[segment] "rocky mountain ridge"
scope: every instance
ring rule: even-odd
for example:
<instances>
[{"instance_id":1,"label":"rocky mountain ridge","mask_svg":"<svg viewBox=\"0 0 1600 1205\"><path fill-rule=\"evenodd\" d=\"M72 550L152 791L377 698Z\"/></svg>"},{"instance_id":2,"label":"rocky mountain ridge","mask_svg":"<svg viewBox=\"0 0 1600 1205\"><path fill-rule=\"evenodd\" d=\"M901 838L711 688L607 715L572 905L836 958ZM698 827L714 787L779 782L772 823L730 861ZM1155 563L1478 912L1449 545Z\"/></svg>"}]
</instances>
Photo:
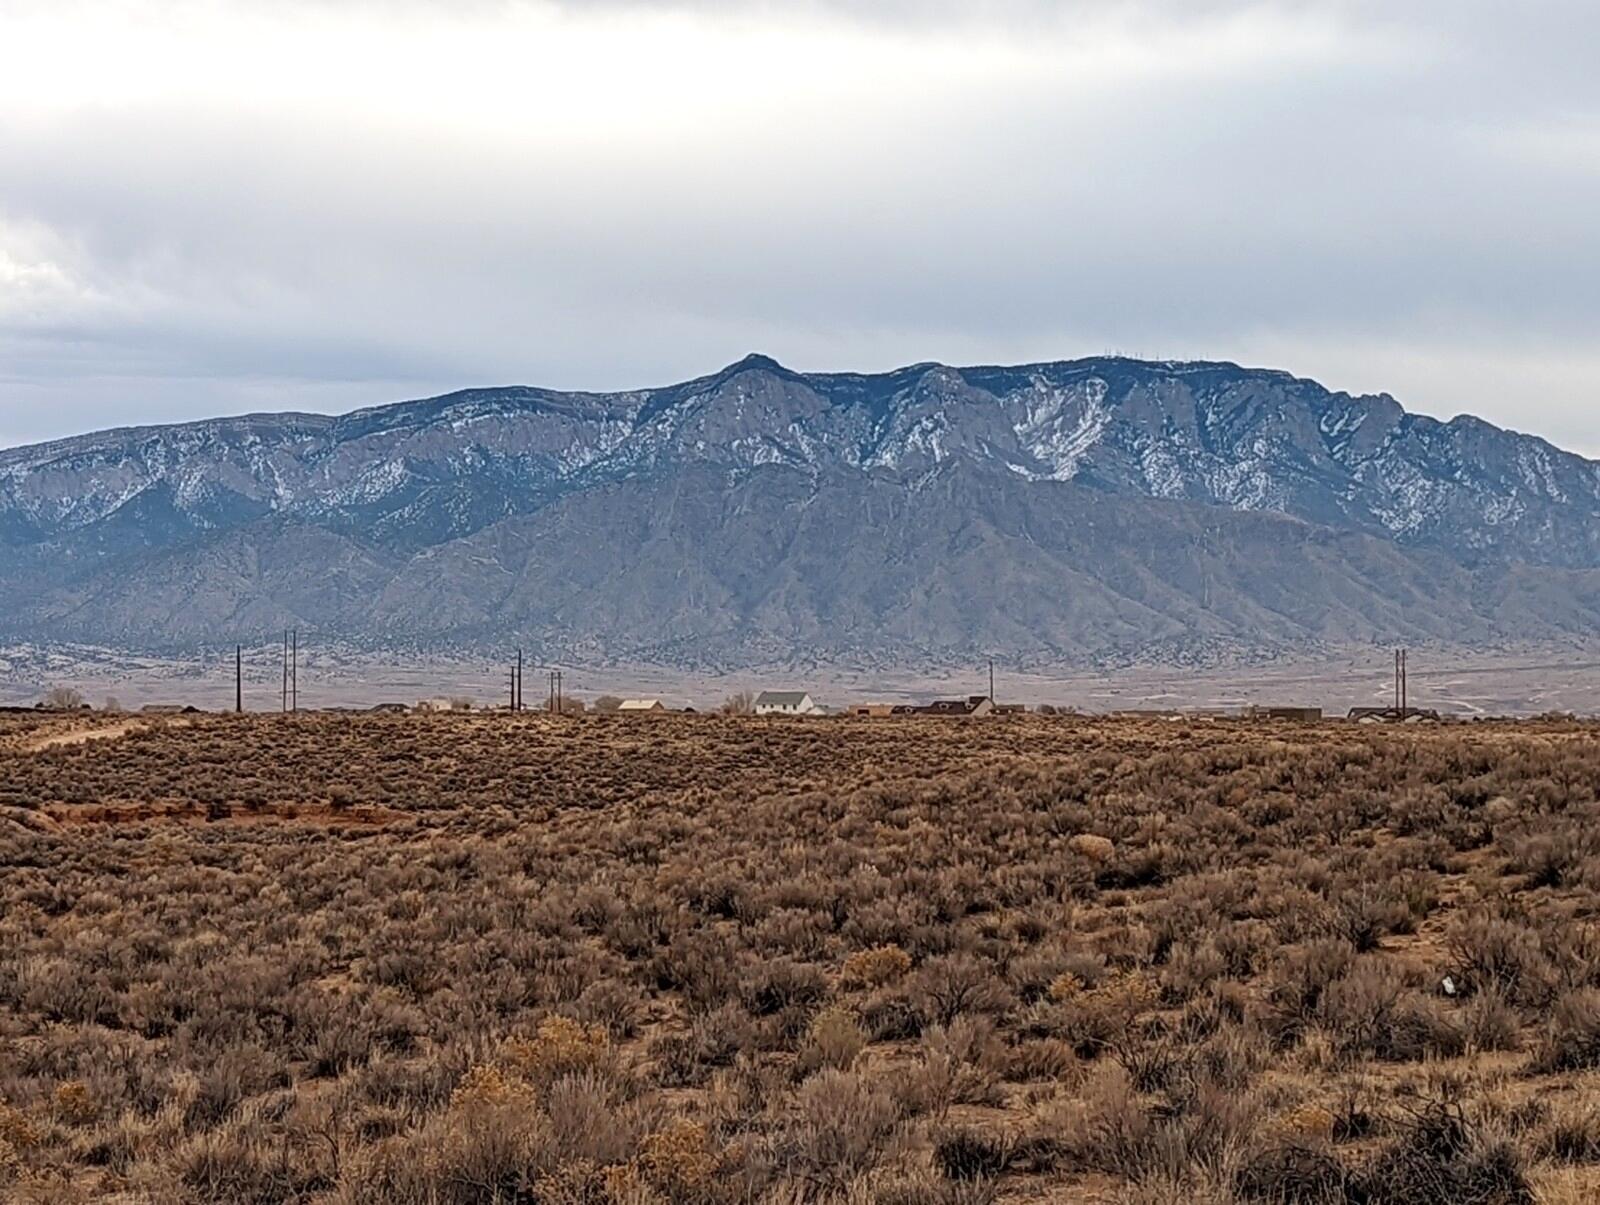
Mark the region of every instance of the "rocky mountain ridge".
<instances>
[{"instance_id":1,"label":"rocky mountain ridge","mask_svg":"<svg viewBox=\"0 0 1600 1205\"><path fill-rule=\"evenodd\" d=\"M115 430L0 453L0 638L106 639L135 647L231 641L247 630L293 622L353 641L490 644L513 636L552 648L684 662L872 656L936 659L985 648L1048 661L1131 655L1192 656L1197 647L1249 652L1406 638L1464 642L1583 638L1600 615L1600 464L1475 419L1436 420L1406 413L1391 397L1342 395L1285 373L1218 363L1157 363L1105 358L1003 368L918 365L883 374L798 373L754 355L709 376L663 389L586 395L519 387L473 390L337 416L267 415Z\"/></svg>"}]
</instances>

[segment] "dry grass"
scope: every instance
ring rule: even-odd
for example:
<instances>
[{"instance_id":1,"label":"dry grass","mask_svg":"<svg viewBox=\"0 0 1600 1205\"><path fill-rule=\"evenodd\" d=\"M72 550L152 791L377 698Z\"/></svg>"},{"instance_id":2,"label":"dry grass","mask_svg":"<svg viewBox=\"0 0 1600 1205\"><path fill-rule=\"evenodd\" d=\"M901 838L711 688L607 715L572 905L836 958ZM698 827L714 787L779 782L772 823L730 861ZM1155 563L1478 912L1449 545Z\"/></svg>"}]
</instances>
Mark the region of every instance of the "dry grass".
<instances>
[{"instance_id":1,"label":"dry grass","mask_svg":"<svg viewBox=\"0 0 1600 1205\"><path fill-rule=\"evenodd\" d=\"M23 1201L524 1203L1105 1202L1516 1202L1586 1200L1600 1178L1600 860L1600 744L1592 727L1550 723L1405 730L1077 720L769 722L743 717L306 716L146 720L104 740L56 740L90 721L0 716L0 1199Z\"/></svg>"}]
</instances>

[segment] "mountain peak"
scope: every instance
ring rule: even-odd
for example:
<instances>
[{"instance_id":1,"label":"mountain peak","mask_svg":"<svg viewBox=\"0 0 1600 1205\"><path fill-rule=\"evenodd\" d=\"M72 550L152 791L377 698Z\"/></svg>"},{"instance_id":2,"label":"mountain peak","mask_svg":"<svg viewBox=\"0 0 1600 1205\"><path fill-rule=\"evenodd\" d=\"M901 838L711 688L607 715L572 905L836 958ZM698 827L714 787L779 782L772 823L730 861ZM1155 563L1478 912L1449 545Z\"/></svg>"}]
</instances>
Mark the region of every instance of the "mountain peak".
<instances>
[{"instance_id":1,"label":"mountain peak","mask_svg":"<svg viewBox=\"0 0 1600 1205\"><path fill-rule=\"evenodd\" d=\"M751 352L739 360L727 366L718 376L724 376L743 371L765 371L797 376L775 359L763 353Z\"/></svg>"}]
</instances>

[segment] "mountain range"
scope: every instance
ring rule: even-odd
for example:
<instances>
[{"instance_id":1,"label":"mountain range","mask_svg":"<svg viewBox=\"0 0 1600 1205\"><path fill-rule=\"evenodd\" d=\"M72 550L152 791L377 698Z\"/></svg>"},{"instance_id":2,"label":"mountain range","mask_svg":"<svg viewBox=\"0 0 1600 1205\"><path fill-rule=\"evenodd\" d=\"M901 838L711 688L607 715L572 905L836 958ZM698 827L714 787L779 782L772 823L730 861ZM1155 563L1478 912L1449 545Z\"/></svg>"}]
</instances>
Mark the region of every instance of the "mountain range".
<instances>
[{"instance_id":1,"label":"mountain range","mask_svg":"<svg viewBox=\"0 0 1600 1205\"><path fill-rule=\"evenodd\" d=\"M1205 362L1148 362L1112 357L1008 367L913 366L883 374L801 373L754 354L711 375L670 387L600 395L518 387L476 389L333 416L285 413L116 430L0 452L0 641L78 642L148 651L259 642L285 626L354 647L489 651L520 642L549 658L707 667L766 664L933 665L993 653L1030 665L1263 658L1398 641L1478 648L1583 642L1600 625L1600 464L1468 416L1445 422L1407 412L1389 395L1351 396L1281 372Z\"/></svg>"}]
</instances>

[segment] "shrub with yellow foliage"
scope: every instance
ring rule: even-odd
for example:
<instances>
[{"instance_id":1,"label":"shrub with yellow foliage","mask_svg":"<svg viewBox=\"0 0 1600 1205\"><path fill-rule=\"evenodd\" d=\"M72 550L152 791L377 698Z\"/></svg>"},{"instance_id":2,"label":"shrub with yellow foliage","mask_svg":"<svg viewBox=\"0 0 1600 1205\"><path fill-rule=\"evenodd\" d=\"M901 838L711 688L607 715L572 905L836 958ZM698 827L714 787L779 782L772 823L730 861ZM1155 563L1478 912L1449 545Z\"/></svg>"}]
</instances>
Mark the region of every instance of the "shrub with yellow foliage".
<instances>
[{"instance_id":1,"label":"shrub with yellow foliage","mask_svg":"<svg viewBox=\"0 0 1600 1205\"><path fill-rule=\"evenodd\" d=\"M848 989L879 987L897 981L910 971L913 959L897 945L884 945L852 954L844 963L841 975L841 985Z\"/></svg>"},{"instance_id":2,"label":"shrub with yellow foliage","mask_svg":"<svg viewBox=\"0 0 1600 1205\"><path fill-rule=\"evenodd\" d=\"M562 1015L551 1015L540 1021L535 1038L513 1038L504 1045L503 1058L508 1068L531 1084L545 1088L557 1079L574 1073L605 1070L613 1061L612 1045L604 1027L597 1025L585 1025Z\"/></svg>"}]
</instances>

